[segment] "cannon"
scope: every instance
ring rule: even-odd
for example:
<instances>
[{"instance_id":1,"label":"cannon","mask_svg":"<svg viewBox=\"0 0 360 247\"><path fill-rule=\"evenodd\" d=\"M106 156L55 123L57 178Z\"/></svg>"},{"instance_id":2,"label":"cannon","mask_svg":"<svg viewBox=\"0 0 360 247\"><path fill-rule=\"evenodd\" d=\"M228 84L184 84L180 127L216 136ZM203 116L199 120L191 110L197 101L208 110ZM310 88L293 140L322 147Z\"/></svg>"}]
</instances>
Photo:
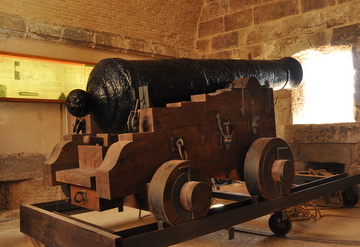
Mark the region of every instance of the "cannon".
<instances>
[{"instance_id":1,"label":"cannon","mask_svg":"<svg viewBox=\"0 0 360 247\"><path fill-rule=\"evenodd\" d=\"M287 143L276 136L274 110L273 90L294 88L300 84L302 77L301 65L294 59L285 58L275 61L215 60L195 60L185 59L142 61L127 61L119 59L107 59L100 62L94 69L90 76L86 91L76 90L68 95L67 104L69 111L77 117L83 117L90 113L101 130L97 133L79 134L72 135L71 140L60 142L44 164L45 179L48 185L66 185L69 189L68 195L72 204L88 209L100 211L125 205L150 210L157 220L173 226L186 222L206 217L211 206L213 179L239 180L244 181L250 194L262 200L277 198L290 193L294 177L294 166L292 153Z\"/></svg>"},{"instance_id":2,"label":"cannon","mask_svg":"<svg viewBox=\"0 0 360 247\"><path fill-rule=\"evenodd\" d=\"M302 77L301 65L293 58L286 57L279 60L193 60L189 59L143 60L129 61L115 58L105 59L99 62L92 71L89 78L86 92L82 90L74 90L67 96L67 107L70 113L77 117L82 117L90 113L93 118L102 131L106 133L122 133L127 131L127 120L130 113L136 106L136 100L139 99L139 108L158 107L163 107L168 103L188 101L191 95L211 93L226 87L237 78L256 77L262 87L267 83L274 91L283 89L290 90L297 87L301 83Z\"/></svg>"}]
</instances>

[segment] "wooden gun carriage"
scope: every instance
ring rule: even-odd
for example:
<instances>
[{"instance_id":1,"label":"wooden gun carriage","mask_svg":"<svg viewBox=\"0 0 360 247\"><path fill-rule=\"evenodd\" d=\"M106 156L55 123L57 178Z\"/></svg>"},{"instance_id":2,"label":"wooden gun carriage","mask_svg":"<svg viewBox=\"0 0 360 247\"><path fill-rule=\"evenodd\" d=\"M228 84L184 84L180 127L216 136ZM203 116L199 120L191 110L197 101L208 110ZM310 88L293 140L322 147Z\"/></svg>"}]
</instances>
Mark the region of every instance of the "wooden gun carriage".
<instances>
[{"instance_id":1,"label":"wooden gun carriage","mask_svg":"<svg viewBox=\"0 0 360 247\"><path fill-rule=\"evenodd\" d=\"M249 180L251 192L268 199L288 193L291 187L294 173L291 151L285 142L276 137L272 93L270 88L261 88L255 78L237 80L228 88L209 94L195 95L190 102L171 103L164 107L142 109L138 110L139 133L124 133L113 137L109 134L87 135L74 135L72 141L60 143L44 166L50 186L62 183L70 185L71 200L73 204L95 210L107 209L122 203L121 198L135 194L148 195L151 211L159 219L174 225L194 218L206 216L211 202L211 178L235 180ZM139 203L146 208L146 202ZM171 201L170 208L165 204ZM179 204L172 208L171 204ZM276 168L272 166L276 162ZM73 152L70 156L68 152Z\"/></svg>"},{"instance_id":2,"label":"wooden gun carriage","mask_svg":"<svg viewBox=\"0 0 360 247\"><path fill-rule=\"evenodd\" d=\"M301 67L295 59L287 58L274 67L274 63L250 62L255 71L247 70L227 76L225 81L219 82L216 75L207 76L205 72L201 71L206 79L200 86L191 81L191 75L187 75L183 83L187 89L179 89L179 101L169 100L167 94L173 94L178 85L168 85L170 76L179 77L167 66L164 70L166 75L160 74L159 63L133 63L130 68L124 65L115 72L131 71L133 67L142 70L147 66L151 69L156 68L155 74L143 76L147 80L137 84L132 80L114 87L111 81L115 76L100 80L106 87L96 91L93 82L109 75L108 63L113 64L119 60L108 60L105 69L97 68L89 80L87 93L76 91L68 97L68 110L77 117L83 117L90 112L101 130L96 133L72 135L71 140L60 142L44 164L45 181L49 186L61 185L69 189L69 197L71 204L87 209L101 211L116 207L129 206L150 211L157 221L173 227L208 217L213 197L214 179L238 180L245 181L253 202L268 201L283 197L291 192L294 179L294 163L291 151L287 143L276 136L273 93L273 88L294 88L301 82L302 74ZM158 88L162 83L157 80L162 77L165 81L165 86ZM30 234L25 222L22 230ZM165 95L165 101L159 100L159 94ZM119 77L128 79L132 77L127 74ZM124 134L124 124L130 131ZM273 70L280 70L278 74L272 74ZM278 211L279 207L274 205L274 210ZM164 91L164 87L168 87L170 91ZM219 69L216 61L215 71ZM115 109L116 113L107 114ZM124 97L127 103L121 103ZM122 99L116 98L121 93ZM207 77L213 77L215 82ZM199 70L198 63L195 71Z\"/></svg>"},{"instance_id":3,"label":"wooden gun carriage","mask_svg":"<svg viewBox=\"0 0 360 247\"><path fill-rule=\"evenodd\" d=\"M45 174L49 185L66 184L70 185L70 197L73 204L94 210L101 210L122 205L129 195L135 195L137 205L141 208L150 209L155 218L173 225L206 216L211 204L212 194L211 179L246 180L250 193L266 199L277 197L289 193L292 185L294 171L292 154L287 144L282 140L276 137L273 96L271 85L282 84L286 85L294 72L300 74L301 66L297 64L295 68L287 69L286 79L281 78L282 74L281 69L277 80L263 80L263 86L256 77L239 78L227 83L219 83L220 87L227 86L210 93L191 95L189 101L167 103L165 107L153 107L140 109L130 112L126 126L135 133L84 135L74 135L72 141L59 144L45 165ZM153 105L159 99L153 97L154 91L149 84L150 95L143 96L152 100L145 105ZM287 58L278 65L283 66L286 62L296 63L295 59ZM90 80L96 77L96 73L103 75L96 69ZM192 86L191 93L195 91L197 86ZM99 126L110 125L104 124L101 119ZM269 69L265 67L264 71L268 73Z\"/></svg>"}]
</instances>

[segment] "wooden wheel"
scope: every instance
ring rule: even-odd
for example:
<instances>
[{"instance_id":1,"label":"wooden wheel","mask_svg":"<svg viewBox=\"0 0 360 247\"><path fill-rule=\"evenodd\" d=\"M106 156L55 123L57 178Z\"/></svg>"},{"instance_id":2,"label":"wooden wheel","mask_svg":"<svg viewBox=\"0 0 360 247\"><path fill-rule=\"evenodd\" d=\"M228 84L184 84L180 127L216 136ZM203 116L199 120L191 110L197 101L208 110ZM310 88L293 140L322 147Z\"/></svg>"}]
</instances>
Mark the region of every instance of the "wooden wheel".
<instances>
[{"instance_id":1,"label":"wooden wheel","mask_svg":"<svg viewBox=\"0 0 360 247\"><path fill-rule=\"evenodd\" d=\"M159 221L164 221L171 225L175 225L195 219L201 218L206 216L211 205L212 195L211 183L203 166L195 162L184 160L170 160L162 165L155 173L151 181L149 188L149 200L150 210L155 218Z\"/></svg>"},{"instance_id":2,"label":"wooden wheel","mask_svg":"<svg viewBox=\"0 0 360 247\"><path fill-rule=\"evenodd\" d=\"M250 194L255 196L259 196L265 199L275 198L289 193L292 187L294 176L294 168L293 157L290 149L286 142L279 138L258 138L250 147L245 158L244 171L244 177L247 188Z\"/></svg>"}]
</instances>

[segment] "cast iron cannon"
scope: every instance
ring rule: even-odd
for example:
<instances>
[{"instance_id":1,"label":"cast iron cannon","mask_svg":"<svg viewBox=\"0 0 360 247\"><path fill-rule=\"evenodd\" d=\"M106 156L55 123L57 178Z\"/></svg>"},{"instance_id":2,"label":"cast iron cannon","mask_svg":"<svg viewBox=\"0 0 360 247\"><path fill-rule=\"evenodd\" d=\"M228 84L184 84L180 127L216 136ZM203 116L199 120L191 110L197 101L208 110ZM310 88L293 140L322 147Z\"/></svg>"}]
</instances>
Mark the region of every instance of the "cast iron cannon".
<instances>
[{"instance_id":1,"label":"cast iron cannon","mask_svg":"<svg viewBox=\"0 0 360 247\"><path fill-rule=\"evenodd\" d=\"M134 110L136 105L136 99L140 100L140 108L155 107L163 107L168 103L188 101L191 95L211 93L219 89L225 88L237 78L256 77L262 87L267 83L275 90L292 89L298 86L302 79L302 71L301 66L295 59L287 57L279 60L202 60L180 59L156 60L139 60L131 61L114 58L106 59L99 62L92 71L89 78L86 92L79 90L72 91L67 98L67 106L70 113L77 117L82 117L90 113L93 118L102 131L106 133L122 133L127 132L127 122L130 112Z\"/></svg>"}]
</instances>

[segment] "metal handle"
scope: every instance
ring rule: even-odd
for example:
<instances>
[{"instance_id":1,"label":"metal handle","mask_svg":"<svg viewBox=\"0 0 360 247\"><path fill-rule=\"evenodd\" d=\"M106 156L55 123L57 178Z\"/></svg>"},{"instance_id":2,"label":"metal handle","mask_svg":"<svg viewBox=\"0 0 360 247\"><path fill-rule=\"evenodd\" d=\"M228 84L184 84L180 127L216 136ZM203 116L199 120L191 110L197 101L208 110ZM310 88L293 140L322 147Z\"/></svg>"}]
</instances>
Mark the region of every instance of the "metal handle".
<instances>
[{"instance_id":1,"label":"metal handle","mask_svg":"<svg viewBox=\"0 0 360 247\"><path fill-rule=\"evenodd\" d=\"M85 202L87 200L86 191L80 191L76 192L74 196L74 200L76 203L80 203L84 201ZM80 194L80 199L78 199L79 197Z\"/></svg>"}]
</instances>

